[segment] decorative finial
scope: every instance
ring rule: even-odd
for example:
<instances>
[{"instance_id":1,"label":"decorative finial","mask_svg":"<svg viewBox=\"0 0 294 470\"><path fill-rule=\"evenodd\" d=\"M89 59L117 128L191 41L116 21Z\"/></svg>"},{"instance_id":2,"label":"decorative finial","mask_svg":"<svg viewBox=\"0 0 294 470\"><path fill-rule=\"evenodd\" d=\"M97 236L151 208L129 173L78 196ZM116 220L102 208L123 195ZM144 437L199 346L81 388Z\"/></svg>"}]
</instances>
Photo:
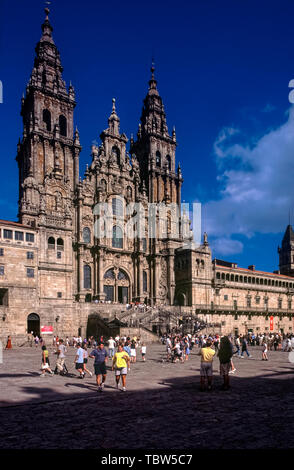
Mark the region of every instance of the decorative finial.
<instances>
[{"instance_id":1,"label":"decorative finial","mask_svg":"<svg viewBox=\"0 0 294 470\"><path fill-rule=\"evenodd\" d=\"M154 59L152 56L152 63L151 67L152 79L154 79L155 64Z\"/></svg>"},{"instance_id":2,"label":"decorative finial","mask_svg":"<svg viewBox=\"0 0 294 470\"><path fill-rule=\"evenodd\" d=\"M116 112L115 103L116 101L114 97L112 100L112 112L115 113Z\"/></svg>"}]
</instances>

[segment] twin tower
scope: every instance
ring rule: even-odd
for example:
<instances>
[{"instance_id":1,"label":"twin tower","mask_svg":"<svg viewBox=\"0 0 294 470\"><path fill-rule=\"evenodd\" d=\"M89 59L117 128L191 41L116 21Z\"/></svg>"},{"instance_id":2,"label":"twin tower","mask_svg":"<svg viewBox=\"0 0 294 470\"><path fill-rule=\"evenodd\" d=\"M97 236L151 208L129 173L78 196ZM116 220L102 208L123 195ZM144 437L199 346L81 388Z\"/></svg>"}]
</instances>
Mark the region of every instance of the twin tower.
<instances>
[{"instance_id":1,"label":"twin tower","mask_svg":"<svg viewBox=\"0 0 294 470\"><path fill-rule=\"evenodd\" d=\"M174 203L181 207L182 172L175 164L176 138L175 129L169 135L163 102L159 94L152 66L148 92L145 98L136 139L131 138L129 154L126 148L128 140L125 134L120 132L120 120L117 114L114 100L107 128L101 134L101 145L92 147L92 162L87 167L83 178L79 177L80 136L74 126L75 92L72 84L67 88L62 76L63 69L59 53L52 36L53 29L49 19L49 10L45 9L46 17L42 27L42 36L36 47L36 55L31 76L22 100L23 136L18 145L17 160L19 171L19 222L37 230L39 235L38 279L40 302L57 301L54 286L64 293L59 301L83 302L93 300L123 303L134 301L145 301L153 305L160 303L174 304L176 292L174 259L178 248L182 245L182 237L168 236L164 239L150 239L147 233L140 238L126 239L123 233L123 214L119 211L123 202L139 202L147 208L148 203ZM92 209L100 202L107 202L112 205L114 217L112 236L98 239L94 235L95 216Z\"/></svg>"}]
</instances>

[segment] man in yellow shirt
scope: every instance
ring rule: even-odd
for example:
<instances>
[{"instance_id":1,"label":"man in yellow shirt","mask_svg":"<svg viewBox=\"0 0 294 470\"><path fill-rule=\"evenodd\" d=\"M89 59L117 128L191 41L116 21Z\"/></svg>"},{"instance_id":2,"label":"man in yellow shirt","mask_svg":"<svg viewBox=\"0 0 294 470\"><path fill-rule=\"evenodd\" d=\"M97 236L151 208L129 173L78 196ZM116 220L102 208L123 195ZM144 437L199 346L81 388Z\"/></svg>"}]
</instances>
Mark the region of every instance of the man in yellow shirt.
<instances>
[{"instance_id":1,"label":"man in yellow shirt","mask_svg":"<svg viewBox=\"0 0 294 470\"><path fill-rule=\"evenodd\" d=\"M119 388L119 384L120 376L122 379L122 384L123 386L122 391L126 391L126 380L127 370L130 364L130 357L121 344L119 344L118 349L113 358L113 362L112 369L113 371L115 368L116 385L117 389Z\"/></svg>"},{"instance_id":2,"label":"man in yellow shirt","mask_svg":"<svg viewBox=\"0 0 294 470\"><path fill-rule=\"evenodd\" d=\"M208 339L205 344L200 350L198 354L201 356L200 377L200 390L203 391L205 390L206 379L207 379L208 385L208 390L211 390L212 386L212 380L213 370L212 368L213 358L215 354L215 350L211 348L212 344L212 341Z\"/></svg>"}]
</instances>

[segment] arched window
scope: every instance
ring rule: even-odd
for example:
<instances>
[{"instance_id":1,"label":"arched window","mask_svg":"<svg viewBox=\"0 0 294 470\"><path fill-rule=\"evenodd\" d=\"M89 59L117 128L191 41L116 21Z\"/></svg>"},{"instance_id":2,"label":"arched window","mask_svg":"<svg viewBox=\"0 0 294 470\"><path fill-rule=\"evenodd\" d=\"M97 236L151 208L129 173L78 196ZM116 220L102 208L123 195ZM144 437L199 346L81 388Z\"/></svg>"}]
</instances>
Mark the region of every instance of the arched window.
<instances>
[{"instance_id":1,"label":"arched window","mask_svg":"<svg viewBox=\"0 0 294 470\"><path fill-rule=\"evenodd\" d=\"M128 276L121 270L119 270L117 278L119 280L128 280Z\"/></svg>"},{"instance_id":2,"label":"arched window","mask_svg":"<svg viewBox=\"0 0 294 470\"><path fill-rule=\"evenodd\" d=\"M112 242L112 246L115 248L123 248L123 234L122 229L118 226L117 225L113 227L113 233Z\"/></svg>"},{"instance_id":3,"label":"arched window","mask_svg":"<svg viewBox=\"0 0 294 470\"><path fill-rule=\"evenodd\" d=\"M57 250L62 251L64 250L64 243L63 239L59 238L57 240Z\"/></svg>"},{"instance_id":4,"label":"arched window","mask_svg":"<svg viewBox=\"0 0 294 470\"><path fill-rule=\"evenodd\" d=\"M116 197L112 199L112 211L114 216L123 216L123 201L119 198Z\"/></svg>"},{"instance_id":5,"label":"arched window","mask_svg":"<svg viewBox=\"0 0 294 470\"><path fill-rule=\"evenodd\" d=\"M143 271L143 292L147 292L147 272L145 271Z\"/></svg>"},{"instance_id":6,"label":"arched window","mask_svg":"<svg viewBox=\"0 0 294 470\"><path fill-rule=\"evenodd\" d=\"M51 130L51 114L49 110L48 109L44 109L43 112L43 121L45 125L46 130L50 132Z\"/></svg>"},{"instance_id":7,"label":"arched window","mask_svg":"<svg viewBox=\"0 0 294 470\"><path fill-rule=\"evenodd\" d=\"M90 243L91 239L91 233L89 228L87 227L86 226L83 230L83 242L86 243Z\"/></svg>"},{"instance_id":8,"label":"arched window","mask_svg":"<svg viewBox=\"0 0 294 470\"><path fill-rule=\"evenodd\" d=\"M112 155L114 155L115 156L117 165L120 165L120 152L118 147L117 146L113 146L112 149Z\"/></svg>"},{"instance_id":9,"label":"arched window","mask_svg":"<svg viewBox=\"0 0 294 470\"><path fill-rule=\"evenodd\" d=\"M219 279L220 279L220 274L218 271L216 274L216 278Z\"/></svg>"},{"instance_id":10,"label":"arched window","mask_svg":"<svg viewBox=\"0 0 294 470\"><path fill-rule=\"evenodd\" d=\"M53 249L54 251L55 247L55 238L53 237L49 237L48 240L48 249Z\"/></svg>"},{"instance_id":11,"label":"arched window","mask_svg":"<svg viewBox=\"0 0 294 470\"><path fill-rule=\"evenodd\" d=\"M157 151L156 154L156 167L161 167L161 155L159 151Z\"/></svg>"},{"instance_id":12,"label":"arched window","mask_svg":"<svg viewBox=\"0 0 294 470\"><path fill-rule=\"evenodd\" d=\"M114 280L115 278L115 274L113 269L109 269L104 275L104 279L110 279Z\"/></svg>"},{"instance_id":13,"label":"arched window","mask_svg":"<svg viewBox=\"0 0 294 470\"><path fill-rule=\"evenodd\" d=\"M64 115L60 115L59 117L59 121L60 135L66 137L67 135L67 120L65 116Z\"/></svg>"},{"instance_id":14,"label":"arched window","mask_svg":"<svg viewBox=\"0 0 294 470\"><path fill-rule=\"evenodd\" d=\"M84 265L84 288L86 289L90 289L91 287L91 267L88 265Z\"/></svg>"},{"instance_id":15,"label":"arched window","mask_svg":"<svg viewBox=\"0 0 294 470\"><path fill-rule=\"evenodd\" d=\"M166 158L167 165L169 170L171 170L171 159L170 155L167 155Z\"/></svg>"}]
</instances>

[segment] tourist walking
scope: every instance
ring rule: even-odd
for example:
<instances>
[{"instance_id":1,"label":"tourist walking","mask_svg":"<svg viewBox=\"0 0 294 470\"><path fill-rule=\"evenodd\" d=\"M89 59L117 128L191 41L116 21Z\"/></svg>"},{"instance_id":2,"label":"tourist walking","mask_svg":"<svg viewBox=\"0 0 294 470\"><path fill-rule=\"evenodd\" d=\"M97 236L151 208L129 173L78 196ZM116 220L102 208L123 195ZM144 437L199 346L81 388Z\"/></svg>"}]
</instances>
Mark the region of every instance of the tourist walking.
<instances>
[{"instance_id":1,"label":"tourist walking","mask_svg":"<svg viewBox=\"0 0 294 470\"><path fill-rule=\"evenodd\" d=\"M266 360L267 362L268 358L267 354L268 350L268 347L266 339L264 339L262 346L262 360Z\"/></svg>"},{"instance_id":2,"label":"tourist walking","mask_svg":"<svg viewBox=\"0 0 294 470\"><path fill-rule=\"evenodd\" d=\"M131 363L135 363L136 361L136 343L134 338L131 343L131 347L130 345L131 351Z\"/></svg>"},{"instance_id":3,"label":"tourist walking","mask_svg":"<svg viewBox=\"0 0 294 470\"><path fill-rule=\"evenodd\" d=\"M99 343L96 349L92 351L90 355L89 356L90 358L94 358L94 367L96 378L96 382L98 387L98 391L102 391L103 390L106 379L107 370L106 369L106 365L108 358L108 354L105 348L104 347L104 343L100 342Z\"/></svg>"},{"instance_id":4,"label":"tourist walking","mask_svg":"<svg viewBox=\"0 0 294 470\"><path fill-rule=\"evenodd\" d=\"M142 343L141 352L143 362L147 361L146 360L146 348L147 350L145 343Z\"/></svg>"},{"instance_id":5,"label":"tourist walking","mask_svg":"<svg viewBox=\"0 0 294 470\"><path fill-rule=\"evenodd\" d=\"M126 391L126 378L127 374L128 366L130 363L130 357L121 344L119 344L118 349L113 358L112 370L115 370L116 387L119 388L119 383L121 377L122 385L122 391Z\"/></svg>"},{"instance_id":6,"label":"tourist walking","mask_svg":"<svg viewBox=\"0 0 294 470\"><path fill-rule=\"evenodd\" d=\"M60 339L59 344L59 345L56 352L57 356L55 372L57 375L58 373L63 374L64 372L65 354L68 351L63 343L63 339Z\"/></svg>"},{"instance_id":7,"label":"tourist walking","mask_svg":"<svg viewBox=\"0 0 294 470\"><path fill-rule=\"evenodd\" d=\"M205 345L203 345L198 354L201 356L200 377L200 390L204 392L206 385L207 381L207 389L210 390L212 389L213 366L213 359L215 354L215 350L211 348L212 344L212 341L208 339Z\"/></svg>"},{"instance_id":8,"label":"tourist walking","mask_svg":"<svg viewBox=\"0 0 294 470\"><path fill-rule=\"evenodd\" d=\"M88 358L88 354L87 345L85 342L83 346L84 354L84 372L87 372L90 376L91 377L93 376L92 372L87 369Z\"/></svg>"},{"instance_id":9,"label":"tourist walking","mask_svg":"<svg viewBox=\"0 0 294 470\"><path fill-rule=\"evenodd\" d=\"M8 349L12 349L12 347L11 336L8 336L6 345L5 349L7 350Z\"/></svg>"},{"instance_id":10,"label":"tourist walking","mask_svg":"<svg viewBox=\"0 0 294 470\"><path fill-rule=\"evenodd\" d=\"M83 379L85 375L84 368L84 351L81 347L81 345L79 342L77 345L77 349L75 358L75 362L74 362L76 370L80 373L80 378Z\"/></svg>"},{"instance_id":11,"label":"tourist walking","mask_svg":"<svg viewBox=\"0 0 294 470\"><path fill-rule=\"evenodd\" d=\"M53 375L55 375L54 374L50 367L49 354L49 353L46 346L44 344L42 347L42 359L41 366L42 372L40 376L45 378L46 370L49 374Z\"/></svg>"},{"instance_id":12,"label":"tourist walking","mask_svg":"<svg viewBox=\"0 0 294 470\"><path fill-rule=\"evenodd\" d=\"M248 357L252 357L250 353L248 351L248 343L246 337L244 336L242 340L242 350L240 358L244 358L243 354L245 351Z\"/></svg>"},{"instance_id":13,"label":"tourist walking","mask_svg":"<svg viewBox=\"0 0 294 470\"><path fill-rule=\"evenodd\" d=\"M222 390L227 390L230 388L229 379L229 374L231 366L231 360L233 353L233 348L228 336L223 336L220 341L220 345L218 353L218 357L220 362L220 374L223 378L223 381Z\"/></svg>"}]
</instances>

